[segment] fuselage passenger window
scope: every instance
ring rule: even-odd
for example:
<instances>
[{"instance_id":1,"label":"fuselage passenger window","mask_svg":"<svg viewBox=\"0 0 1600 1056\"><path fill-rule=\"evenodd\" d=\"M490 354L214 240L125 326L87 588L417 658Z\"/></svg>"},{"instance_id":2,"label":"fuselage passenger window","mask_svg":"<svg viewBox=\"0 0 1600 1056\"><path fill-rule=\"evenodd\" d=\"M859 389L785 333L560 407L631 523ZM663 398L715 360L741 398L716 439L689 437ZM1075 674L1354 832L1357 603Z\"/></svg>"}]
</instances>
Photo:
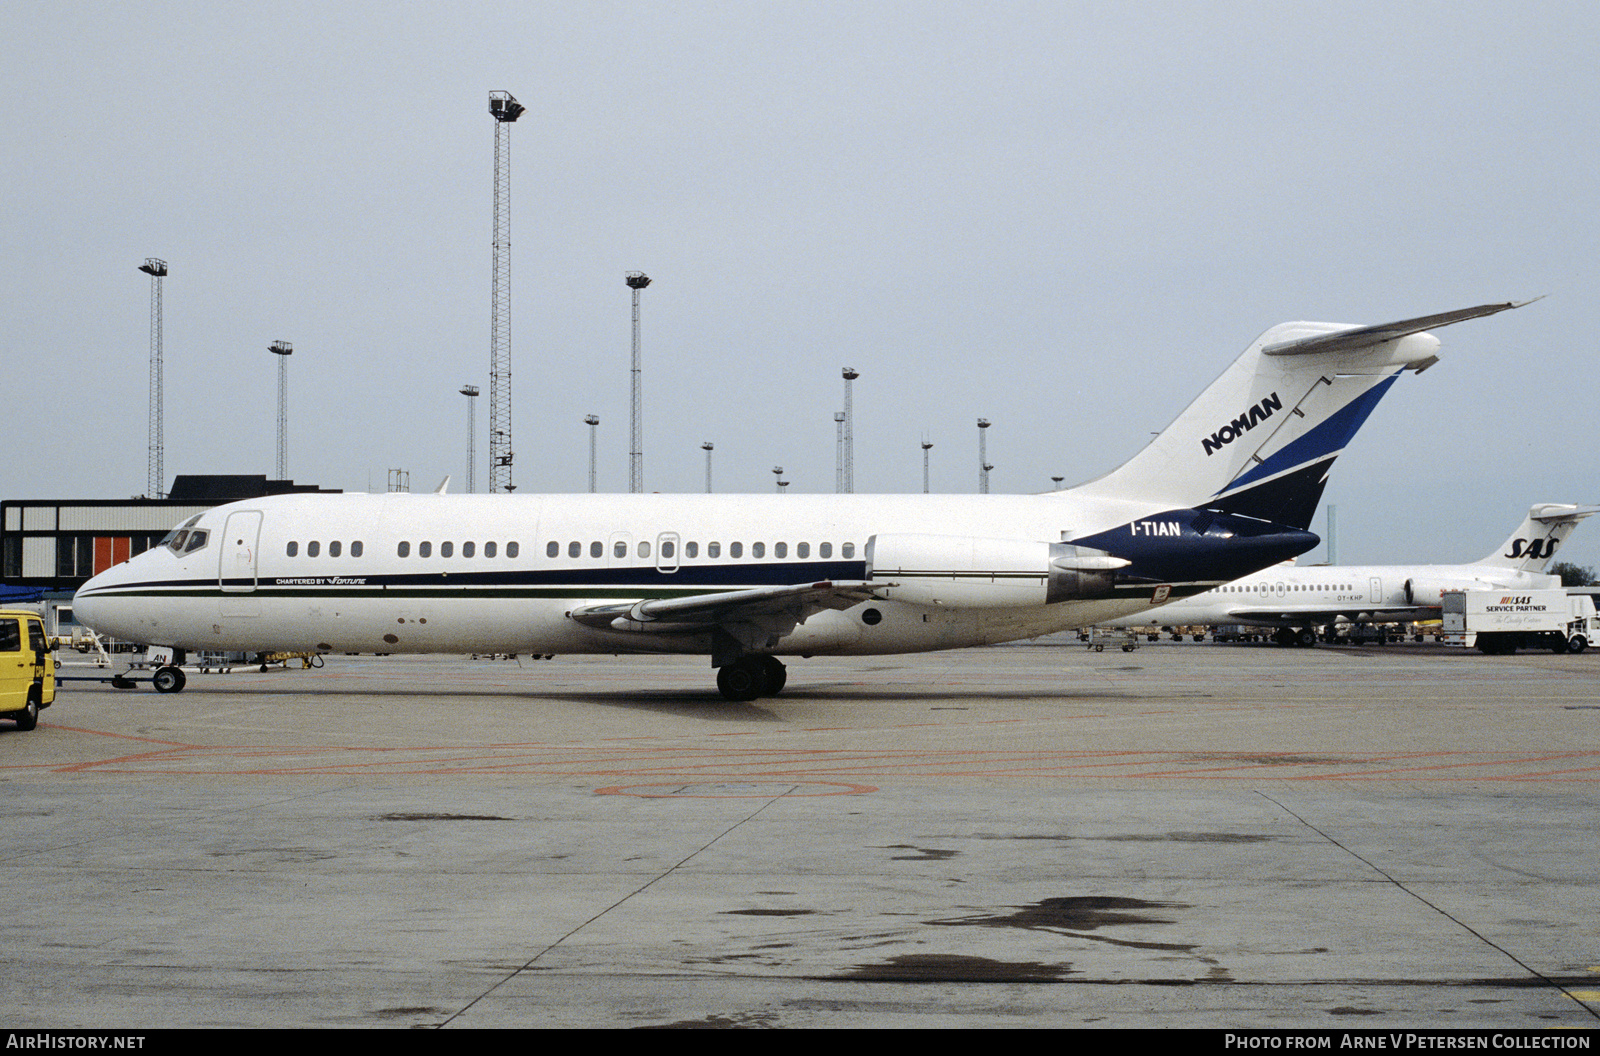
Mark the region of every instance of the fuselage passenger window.
<instances>
[{"instance_id":1,"label":"fuselage passenger window","mask_svg":"<svg viewBox=\"0 0 1600 1056\"><path fill-rule=\"evenodd\" d=\"M729 544L729 554L730 558L741 558L743 553L743 546L741 542L733 542Z\"/></svg>"},{"instance_id":2,"label":"fuselage passenger window","mask_svg":"<svg viewBox=\"0 0 1600 1056\"><path fill-rule=\"evenodd\" d=\"M753 542L751 549L751 553L752 557L757 559L765 557L765 542Z\"/></svg>"},{"instance_id":3,"label":"fuselage passenger window","mask_svg":"<svg viewBox=\"0 0 1600 1056\"><path fill-rule=\"evenodd\" d=\"M463 558L471 558L475 556L475 543L471 541L463 542L462 551Z\"/></svg>"},{"instance_id":4,"label":"fuselage passenger window","mask_svg":"<svg viewBox=\"0 0 1600 1056\"><path fill-rule=\"evenodd\" d=\"M801 542L796 544L796 557L803 559L809 558L810 554L810 544L807 542Z\"/></svg>"},{"instance_id":5,"label":"fuselage passenger window","mask_svg":"<svg viewBox=\"0 0 1600 1056\"><path fill-rule=\"evenodd\" d=\"M485 543L484 554L485 558L495 558L497 554L497 544L491 541ZM550 551L550 556L555 556L558 552L558 548L557 544L552 544L557 549Z\"/></svg>"},{"instance_id":6,"label":"fuselage passenger window","mask_svg":"<svg viewBox=\"0 0 1600 1056\"><path fill-rule=\"evenodd\" d=\"M286 545L286 556L293 558L298 555L298 541L289 541Z\"/></svg>"},{"instance_id":7,"label":"fuselage passenger window","mask_svg":"<svg viewBox=\"0 0 1600 1056\"><path fill-rule=\"evenodd\" d=\"M824 542L819 544L819 557L823 559L828 559L832 557L832 542Z\"/></svg>"},{"instance_id":8,"label":"fuselage passenger window","mask_svg":"<svg viewBox=\"0 0 1600 1056\"><path fill-rule=\"evenodd\" d=\"M548 557L553 558L559 556L559 544L555 541L550 541L547 545L546 553ZM486 556L493 556L492 550L493 542L486 545Z\"/></svg>"},{"instance_id":9,"label":"fuselage passenger window","mask_svg":"<svg viewBox=\"0 0 1600 1056\"><path fill-rule=\"evenodd\" d=\"M319 556L320 552L320 542L316 541L311 541L307 543L306 552L308 557L314 558Z\"/></svg>"},{"instance_id":10,"label":"fuselage passenger window","mask_svg":"<svg viewBox=\"0 0 1600 1056\"><path fill-rule=\"evenodd\" d=\"M685 543L685 557L692 560L698 556L698 543L694 541Z\"/></svg>"},{"instance_id":11,"label":"fuselage passenger window","mask_svg":"<svg viewBox=\"0 0 1600 1056\"><path fill-rule=\"evenodd\" d=\"M397 547L397 556L401 558L406 558L410 556L411 549L411 545L409 541L400 541Z\"/></svg>"},{"instance_id":12,"label":"fuselage passenger window","mask_svg":"<svg viewBox=\"0 0 1600 1056\"><path fill-rule=\"evenodd\" d=\"M362 542L358 540L350 543L350 556L353 558L358 558L362 556L364 548Z\"/></svg>"},{"instance_id":13,"label":"fuselage passenger window","mask_svg":"<svg viewBox=\"0 0 1600 1056\"><path fill-rule=\"evenodd\" d=\"M429 558L432 554L432 545L431 541L421 541L418 545L418 556L421 558Z\"/></svg>"},{"instance_id":14,"label":"fuselage passenger window","mask_svg":"<svg viewBox=\"0 0 1600 1056\"><path fill-rule=\"evenodd\" d=\"M517 541L512 541L507 543L506 552L507 559L514 559L518 557L520 548Z\"/></svg>"},{"instance_id":15,"label":"fuselage passenger window","mask_svg":"<svg viewBox=\"0 0 1600 1056\"><path fill-rule=\"evenodd\" d=\"M841 545L841 557L845 559L850 559L854 557L855 551L855 546L853 542L846 542Z\"/></svg>"},{"instance_id":16,"label":"fuselage passenger window","mask_svg":"<svg viewBox=\"0 0 1600 1056\"><path fill-rule=\"evenodd\" d=\"M675 553L675 548L672 541L666 540L661 543L661 549L660 554L662 558L669 559L673 557Z\"/></svg>"},{"instance_id":17,"label":"fuselage passenger window","mask_svg":"<svg viewBox=\"0 0 1600 1056\"><path fill-rule=\"evenodd\" d=\"M569 558L577 558L581 556L582 550L581 542L571 541L568 547L568 554Z\"/></svg>"},{"instance_id":18,"label":"fuselage passenger window","mask_svg":"<svg viewBox=\"0 0 1600 1056\"><path fill-rule=\"evenodd\" d=\"M590 545L590 555L593 559L602 557L604 551L603 544L599 541L592 541Z\"/></svg>"},{"instance_id":19,"label":"fuselage passenger window","mask_svg":"<svg viewBox=\"0 0 1600 1056\"><path fill-rule=\"evenodd\" d=\"M780 559L786 558L788 546L786 542L778 542L774 544L774 557Z\"/></svg>"},{"instance_id":20,"label":"fuselage passenger window","mask_svg":"<svg viewBox=\"0 0 1600 1056\"><path fill-rule=\"evenodd\" d=\"M721 557L721 546L720 542L712 541L707 544L707 557L713 559Z\"/></svg>"},{"instance_id":21,"label":"fuselage passenger window","mask_svg":"<svg viewBox=\"0 0 1600 1056\"><path fill-rule=\"evenodd\" d=\"M639 542L638 550L640 558L649 558L651 549L651 544L647 541Z\"/></svg>"},{"instance_id":22,"label":"fuselage passenger window","mask_svg":"<svg viewBox=\"0 0 1600 1056\"><path fill-rule=\"evenodd\" d=\"M624 540L619 540L614 543L613 550L614 557L619 559L627 557L627 544Z\"/></svg>"},{"instance_id":23,"label":"fuselage passenger window","mask_svg":"<svg viewBox=\"0 0 1600 1056\"><path fill-rule=\"evenodd\" d=\"M340 557L342 550L342 545L340 541L330 541L327 554L331 557Z\"/></svg>"},{"instance_id":24,"label":"fuselage passenger window","mask_svg":"<svg viewBox=\"0 0 1600 1056\"><path fill-rule=\"evenodd\" d=\"M449 558L453 556L453 542L449 541L445 541L440 544L440 554L441 558Z\"/></svg>"}]
</instances>

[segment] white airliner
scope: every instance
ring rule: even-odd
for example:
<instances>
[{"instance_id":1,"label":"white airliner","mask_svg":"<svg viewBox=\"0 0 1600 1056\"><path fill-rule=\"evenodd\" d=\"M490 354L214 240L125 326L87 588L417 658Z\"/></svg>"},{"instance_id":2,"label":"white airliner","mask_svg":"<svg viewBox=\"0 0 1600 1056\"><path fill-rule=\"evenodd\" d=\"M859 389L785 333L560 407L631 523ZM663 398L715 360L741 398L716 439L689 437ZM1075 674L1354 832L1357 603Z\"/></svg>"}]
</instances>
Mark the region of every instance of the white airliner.
<instances>
[{"instance_id":1,"label":"white airliner","mask_svg":"<svg viewBox=\"0 0 1600 1056\"><path fill-rule=\"evenodd\" d=\"M1454 565L1322 566L1277 565L1219 588L1169 604L1144 615L1109 621L1106 627L1155 626L1172 627L1240 625L1279 627L1273 639L1283 645L1313 646L1317 640L1316 627L1336 622L1407 622L1440 618L1442 593L1447 590L1538 589L1560 587L1560 578L1542 573L1552 555L1582 519L1600 511L1600 506L1537 504L1503 545L1475 563Z\"/></svg>"},{"instance_id":2,"label":"white airliner","mask_svg":"<svg viewBox=\"0 0 1600 1056\"><path fill-rule=\"evenodd\" d=\"M1436 363L1439 343L1427 330L1520 306L1504 302L1377 326L1297 322L1269 329L1142 452L1108 475L1071 489L1039 495L584 495L307 494L233 502L189 519L155 548L89 580L74 599L77 618L104 634L151 644L157 690L182 689L184 650L421 653L695 653L709 655L723 696L742 701L779 692L787 674L777 655L874 654L954 648L1026 638L1121 617L1225 583L1309 550L1320 540L1307 530L1331 464L1400 374Z\"/></svg>"}]
</instances>

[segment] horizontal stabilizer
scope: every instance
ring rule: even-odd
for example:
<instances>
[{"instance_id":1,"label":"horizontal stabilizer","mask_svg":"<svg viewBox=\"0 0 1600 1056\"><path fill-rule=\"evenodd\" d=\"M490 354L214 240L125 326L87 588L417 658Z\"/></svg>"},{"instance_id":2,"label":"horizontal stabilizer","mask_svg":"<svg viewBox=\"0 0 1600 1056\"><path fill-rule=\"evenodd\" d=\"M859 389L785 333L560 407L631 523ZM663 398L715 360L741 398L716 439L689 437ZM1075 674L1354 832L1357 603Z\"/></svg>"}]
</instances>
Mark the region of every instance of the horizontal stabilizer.
<instances>
[{"instance_id":1,"label":"horizontal stabilizer","mask_svg":"<svg viewBox=\"0 0 1600 1056\"><path fill-rule=\"evenodd\" d=\"M1355 351L1448 325L1494 314L1523 306L1541 298L1535 298L1525 301L1484 305L1390 323L1354 327L1334 332L1295 338L1264 346L1262 352L1269 356L1299 355L1317 353Z\"/></svg>"},{"instance_id":2,"label":"horizontal stabilizer","mask_svg":"<svg viewBox=\"0 0 1600 1056\"><path fill-rule=\"evenodd\" d=\"M1556 504L1547 504L1535 507L1529 513L1529 518L1543 523L1580 520L1600 512L1600 505L1579 506Z\"/></svg>"}]
</instances>

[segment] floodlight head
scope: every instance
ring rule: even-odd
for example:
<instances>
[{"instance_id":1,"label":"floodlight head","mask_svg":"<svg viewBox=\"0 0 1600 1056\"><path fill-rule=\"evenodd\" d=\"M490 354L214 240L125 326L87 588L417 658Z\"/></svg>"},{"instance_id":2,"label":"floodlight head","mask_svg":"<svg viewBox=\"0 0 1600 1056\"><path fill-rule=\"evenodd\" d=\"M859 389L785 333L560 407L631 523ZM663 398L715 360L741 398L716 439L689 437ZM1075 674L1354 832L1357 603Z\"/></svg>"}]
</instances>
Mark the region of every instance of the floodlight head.
<instances>
[{"instance_id":1,"label":"floodlight head","mask_svg":"<svg viewBox=\"0 0 1600 1056\"><path fill-rule=\"evenodd\" d=\"M842 375L845 380L852 381L859 377L859 373L852 368L848 367L844 367L842 370Z\"/></svg>"},{"instance_id":2,"label":"floodlight head","mask_svg":"<svg viewBox=\"0 0 1600 1056\"><path fill-rule=\"evenodd\" d=\"M921 446L924 451L931 449L935 445L929 441L922 441Z\"/></svg>"},{"instance_id":3,"label":"floodlight head","mask_svg":"<svg viewBox=\"0 0 1600 1056\"><path fill-rule=\"evenodd\" d=\"M268 351L281 356L288 356L292 354L292 345L289 341L277 340L269 347Z\"/></svg>"},{"instance_id":4,"label":"floodlight head","mask_svg":"<svg viewBox=\"0 0 1600 1056\"><path fill-rule=\"evenodd\" d=\"M464 386L459 390L461 394L470 398L478 396L480 391L478 386L468 384Z\"/></svg>"},{"instance_id":5,"label":"floodlight head","mask_svg":"<svg viewBox=\"0 0 1600 1056\"><path fill-rule=\"evenodd\" d=\"M146 258L145 263L137 268L142 272L146 273L154 277L165 277L168 273L167 263L157 258Z\"/></svg>"},{"instance_id":6,"label":"floodlight head","mask_svg":"<svg viewBox=\"0 0 1600 1056\"><path fill-rule=\"evenodd\" d=\"M508 123L515 122L526 109L508 92L496 91L489 94L489 111L496 120L502 123Z\"/></svg>"},{"instance_id":7,"label":"floodlight head","mask_svg":"<svg viewBox=\"0 0 1600 1056\"><path fill-rule=\"evenodd\" d=\"M652 280L642 272L628 272L625 280L628 287L637 290L645 288L650 284Z\"/></svg>"},{"instance_id":8,"label":"floodlight head","mask_svg":"<svg viewBox=\"0 0 1600 1056\"><path fill-rule=\"evenodd\" d=\"M702 443L701 448L709 452L713 450L714 446L712 442L708 441Z\"/></svg>"},{"instance_id":9,"label":"floodlight head","mask_svg":"<svg viewBox=\"0 0 1600 1056\"><path fill-rule=\"evenodd\" d=\"M584 419L585 424L592 426L597 426L600 421L599 417L590 413Z\"/></svg>"},{"instance_id":10,"label":"floodlight head","mask_svg":"<svg viewBox=\"0 0 1600 1056\"><path fill-rule=\"evenodd\" d=\"M976 420L978 429L984 429L989 428L991 423L986 419L980 418Z\"/></svg>"}]
</instances>

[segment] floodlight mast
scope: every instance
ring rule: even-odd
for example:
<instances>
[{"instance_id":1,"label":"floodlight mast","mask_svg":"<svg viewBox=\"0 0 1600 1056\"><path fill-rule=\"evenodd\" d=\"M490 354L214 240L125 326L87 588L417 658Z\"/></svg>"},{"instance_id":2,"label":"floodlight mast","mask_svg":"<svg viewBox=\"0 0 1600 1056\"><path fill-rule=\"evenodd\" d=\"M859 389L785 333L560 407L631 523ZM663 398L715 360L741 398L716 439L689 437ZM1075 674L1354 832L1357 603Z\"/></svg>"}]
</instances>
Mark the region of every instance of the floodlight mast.
<instances>
[{"instance_id":1,"label":"floodlight mast","mask_svg":"<svg viewBox=\"0 0 1600 1056\"><path fill-rule=\"evenodd\" d=\"M288 480L288 359L292 352L292 344L284 340L277 340L269 347L268 351L280 357L278 363L277 447L276 460L276 472L278 480Z\"/></svg>"},{"instance_id":2,"label":"floodlight mast","mask_svg":"<svg viewBox=\"0 0 1600 1056\"><path fill-rule=\"evenodd\" d=\"M149 411L149 436L146 497L157 499L164 498L164 428L163 325L162 280L168 273L167 263L157 258L147 258L138 270L151 276Z\"/></svg>"},{"instance_id":3,"label":"floodlight mast","mask_svg":"<svg viewBox=\"0 0 1600 1056\"><path fill-rule=\"evenodd\" d=\"M713 442L707 441L702 443L701 447L706 453L705 486L705 492L709 495L712 491L712 454L714 447Z\"/></svg>"},{"instance_id":4,"label":"floodlight mast","mask_svg":"<svg viewBox=\"0 0 1600 1056\"><path fill-rule=\"evenodd\" d=\"M640 292L651 283L651 279L642 272L628 272L625 280L632 293L631 422L629 468L629 493L643 493L643 488L641 361L640 310Z\"/></svg>"},{"instance_id":5,"label":"floodlight mast","mask_svg":"<svg viewBox=\"0 0 1600 1056\"><path fill-rule=\"evenodd\" d=\"M927 495L930 491L930 480L929 467L930 459L929 452L934 445L931 441L923 440L921 446L923 453L923 493Z\"/></svg>"},{"instance_id":6,"label":"floodlight mast","mask_svg":"<svg viewBox=\"0 0 1600 1056\"><path fill-rule=\"evenodd\" d=\"M590 493L595 493L597 489L597 427L600 421L599 417L593 414L588 414L583 420L589 427L589 474L588 489Z\"/></svg>"},{"instance_id":7,"label":"floodlight mast","mask_svg":"<svg viewBox=\"0 0 1600 1056\"><path fill-rule=\"evenodd\" d=\"M845 493L854 493L855 489L854 483L853 430L854 421L853 416L852 382L860 376L853 368L845 367L841 369L844 382L844 469L843 476Z\"/></svg>"},{"instance_id":8,"label":"floodlight mast","mask_svg":"<svg viewBox=\"0 0 1600 1056\"><path fill-rule=\"evenodd\" d=\"M508 91L489 92L489 111L495 120L494 165L494 199L492 256L490 418L490 492L513 492L512 400L511 396L510 281L510 127L526 110Z\"/></svg>"},{"instance_id":9,"label":"floodlight mast","mask_svg":"<svg viewBox=\"0 0 1600 1056\"><path fill-rule=\"evenodd\" d=\"M458 391L468 398L467 472L466 493L475 493L475 403L480 391L478 386L467 384Z\"/></svg>"}]
</instances>

